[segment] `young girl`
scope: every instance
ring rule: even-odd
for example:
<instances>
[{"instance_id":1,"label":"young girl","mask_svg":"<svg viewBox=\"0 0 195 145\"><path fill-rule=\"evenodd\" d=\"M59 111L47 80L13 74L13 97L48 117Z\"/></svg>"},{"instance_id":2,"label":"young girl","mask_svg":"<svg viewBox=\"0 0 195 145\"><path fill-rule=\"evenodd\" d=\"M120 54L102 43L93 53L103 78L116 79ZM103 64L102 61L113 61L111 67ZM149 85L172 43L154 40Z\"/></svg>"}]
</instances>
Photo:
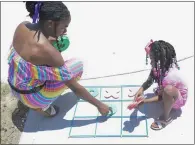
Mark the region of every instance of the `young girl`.
<instances>
[{"instance_id":1,"label":"young girl","mask_svg":"<svg viewBox=\"0 0 195 145\"><path fill-rule=\"evenodd\" d=\"M152 68L149 76L147 80L143 83L142 87L138 90L136 94L135 93L134 103L128 106L129 109L132 109L136 107L141 104L146 103L158 101L162 100L164 104L164 111L162 115L160 116L158 120L153 123L152 122L151 128L155 130L159 130L163 128L170 123L171 123L172 119L169 115L172 108L174 109L178 109L185 105L187 98L188 89L184 80L181 76L179 72L179 69L176 58L176 54L173 46L169 43L161 40L153 42L153 40L151 40L147 45L145 48L147 59L146 57L146 62L149 55L151 62L151 64ZM155 92L156 97L155 95L153 98L146 99L142 96L144 91L148 89L153 83L154 81L159 84Z\"/></svg>"}]
</instances>

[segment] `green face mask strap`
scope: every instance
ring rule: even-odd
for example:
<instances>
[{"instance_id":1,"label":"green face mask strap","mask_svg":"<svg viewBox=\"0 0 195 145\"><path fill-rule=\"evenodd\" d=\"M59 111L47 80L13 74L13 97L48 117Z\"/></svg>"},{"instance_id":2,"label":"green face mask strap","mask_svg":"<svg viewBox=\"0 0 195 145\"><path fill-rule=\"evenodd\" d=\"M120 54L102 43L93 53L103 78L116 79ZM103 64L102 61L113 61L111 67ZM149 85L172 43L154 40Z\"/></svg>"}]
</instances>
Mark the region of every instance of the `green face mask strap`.
<instances>
[{"instance_id":1,"label":"green face mask strap","mask_svg":"<svg viewBox=\"0 0 195 145\"><path fill-rule=\"evenodd\" d=\"M56 34L57 29L56 24L57 23L54 23L55 29L56 42L56 45L54 47L60 52L61 52L60 49L60 47L57 35Z\"/></svg>"}]
</instances>

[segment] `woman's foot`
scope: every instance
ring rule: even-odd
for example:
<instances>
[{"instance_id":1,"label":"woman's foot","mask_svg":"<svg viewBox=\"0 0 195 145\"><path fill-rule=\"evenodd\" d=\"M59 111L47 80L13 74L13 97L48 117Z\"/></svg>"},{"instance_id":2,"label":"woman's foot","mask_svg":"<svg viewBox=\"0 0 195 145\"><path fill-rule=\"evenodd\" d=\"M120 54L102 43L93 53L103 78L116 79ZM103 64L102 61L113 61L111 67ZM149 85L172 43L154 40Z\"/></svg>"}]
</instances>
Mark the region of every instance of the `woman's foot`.
<instances>
[{"instance_id":1,"label":"woman's foot","mask_svg":"<svg viewBox=\"0 0 195 145\"><path fill-rule=\"evenodd\" d=\"M151 124L151 129L156 130L160 130L164 128L174 120L171 118L171 117L166 120L165 121L164 117L160 116L162 117L158 117L160 118L158 119Z\"/></svg>"},{"instance_id":2,"label":"woman's foot","mask_svg":"<svg viewBox=\"0 0 195 145\"><path fill-rule=\"evenodd\" d=\"M59 107L58 107L54 105L52 106L53 105L50 106L46 109L45 110L41 109L35 109L36 111L42 114L47 117L52 117L56 116L59 112Z\"/></svg>"}]
</instances>

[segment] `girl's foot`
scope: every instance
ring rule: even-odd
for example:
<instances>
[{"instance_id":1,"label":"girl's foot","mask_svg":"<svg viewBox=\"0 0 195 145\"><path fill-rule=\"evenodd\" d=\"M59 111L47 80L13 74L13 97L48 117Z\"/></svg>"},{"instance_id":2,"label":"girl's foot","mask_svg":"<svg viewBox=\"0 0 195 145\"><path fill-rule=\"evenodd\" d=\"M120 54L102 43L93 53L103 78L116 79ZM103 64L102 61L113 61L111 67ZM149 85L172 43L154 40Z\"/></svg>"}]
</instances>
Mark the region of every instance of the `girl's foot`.
<instances>
[{"instance_id":1,"label":"girl's foot","mask_svg":"<svg viewBox=\"0 0 195 145\"><path fill-rule=\"evenodd\" d=\"M164 120L162 116L160 117L158 117L160 118L155 121L153 121L155 122L151 124L151 129L156 130L160 130L164 128L174 120L170 117L169 119L165 120Z\"/></svg>"}]
</instances>

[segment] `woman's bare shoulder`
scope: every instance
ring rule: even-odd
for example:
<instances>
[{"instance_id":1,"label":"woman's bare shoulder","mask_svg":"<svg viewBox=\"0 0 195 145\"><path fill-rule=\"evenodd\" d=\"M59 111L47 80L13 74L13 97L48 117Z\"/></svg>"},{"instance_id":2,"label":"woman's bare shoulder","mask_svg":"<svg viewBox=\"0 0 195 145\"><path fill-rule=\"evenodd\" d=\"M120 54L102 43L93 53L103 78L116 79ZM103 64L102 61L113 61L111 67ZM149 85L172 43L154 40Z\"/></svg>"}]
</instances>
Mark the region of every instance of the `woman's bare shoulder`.
<instances>
[{"instance_id":1,"label":"woman's bare shoulder","mask_svg":"<svg viewBox=\"0 0 195 145\"><path fill-rule=\"evenodd\" d=\"M32 23L30 21L24 21L19 24L23 24Z\"/></svg>"},{"instance_id":2,"label":"woman's bare shoulder","mask_svg":"<svg viewBox=\"0 0 195 145\"><path fill-rule=\"evenodd\" d=\"M32 50L31 61L37 64L42 65L46 65L54 67L59 67L63 65L64 63L63 57L62 57L60 53L51 46L49 46L49 44L45 43L47 44L42 43L38 43L34 49Z\"/></svg>"},{"instance_id":3,"label":"woman's bare shoulder","mask_svg":"<svg viewBox=\"0 0 195 145\"><path fill-rule=\"evenodd\" d=\"M28 21L24 21L20 23L19 23L16 28L17 29L21 27L23 27L27 24L31 24L32 23Z\"/></svg>"},{"instance_id":4,"label":"woman's bare shoulder","mask_svg":"<svg viewBox=\"0 0 195 145\"><path fill-rule=\"evenodd\" d=\"M37 32L32 30L34 30L36 26L31 23L27 21L25 21L21 23L16 30L14 37L14 46L16 47L16 51L17 49L22 52L22 53L28 60L29 61L35 65L47 65L55 67L59 67L63 65L64 63L63 57L62 56L60 52L54 48L50 42L41 32L35 33ZM28 29L30 29L33 31L28 31Z\"/></svg>"}]
</instances>

